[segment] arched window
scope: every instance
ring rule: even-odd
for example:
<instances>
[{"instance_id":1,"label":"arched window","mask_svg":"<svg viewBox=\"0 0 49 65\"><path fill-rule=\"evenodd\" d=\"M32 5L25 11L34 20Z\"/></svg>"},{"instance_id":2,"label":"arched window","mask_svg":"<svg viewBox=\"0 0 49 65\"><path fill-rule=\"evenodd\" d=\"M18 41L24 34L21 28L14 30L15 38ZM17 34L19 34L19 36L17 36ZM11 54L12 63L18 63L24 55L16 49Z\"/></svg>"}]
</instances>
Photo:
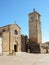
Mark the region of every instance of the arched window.
<instances>
[{"instance_id":1,"label":"arched window","mask_svg":"<svg viewBox=\"0 0 49 65\"><path fill-rule=\"evenodd\" d=\"M14 34L17 35L18 35L18 31L16 30L14 30Z\"/></svg>"}]
</instances>

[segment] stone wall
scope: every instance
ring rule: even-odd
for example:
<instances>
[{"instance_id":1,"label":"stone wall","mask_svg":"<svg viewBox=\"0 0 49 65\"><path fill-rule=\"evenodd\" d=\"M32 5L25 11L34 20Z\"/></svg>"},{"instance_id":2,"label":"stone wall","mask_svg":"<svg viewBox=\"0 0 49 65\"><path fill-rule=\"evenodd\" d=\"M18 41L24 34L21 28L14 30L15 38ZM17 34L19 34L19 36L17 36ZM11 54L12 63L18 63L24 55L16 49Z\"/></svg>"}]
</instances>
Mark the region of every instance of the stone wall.
<instances>
[{"instance_id":1,"label":"stone wall","mask_svg":"<svg viewBox=\"0 0 49 65\"><path fill-rule=\"evenodd\" d=\"M24 52L25 52L25 45L26 47L25 40L25 36L23 35L21 35L21 51Z\"/></svg>"},{"instance_id":2,"label":"stone wall","mask_svg":"<svg viewBox=\"0 0 49 65\"><path fill-rule=\"evenodd\" d=\"M2 50L3 54L6 52L9 52L9 32L5 32L1 35L3 36L2 41L3 42L2 46ZM9 54L10 53L8 53L8 54Z\"/></svg>"}]
</instances>

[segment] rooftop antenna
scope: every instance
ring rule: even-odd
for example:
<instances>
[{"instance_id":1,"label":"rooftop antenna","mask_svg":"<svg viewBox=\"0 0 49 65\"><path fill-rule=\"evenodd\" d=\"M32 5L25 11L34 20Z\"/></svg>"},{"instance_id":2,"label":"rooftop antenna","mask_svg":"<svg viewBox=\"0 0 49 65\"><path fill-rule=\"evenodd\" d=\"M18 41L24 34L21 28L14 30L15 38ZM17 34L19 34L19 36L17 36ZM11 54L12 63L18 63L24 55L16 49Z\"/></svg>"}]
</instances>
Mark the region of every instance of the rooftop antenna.
<instances>
[{"instance_id":1,"label":"rooftop antenna","mask_svg":"<svg viewBox=\"0 0 49 65\"><path fill-rule=\"evenodd\" d=\"M35 8L34 7L33 12L35 12Z\"/></svg>"}]
</instances>

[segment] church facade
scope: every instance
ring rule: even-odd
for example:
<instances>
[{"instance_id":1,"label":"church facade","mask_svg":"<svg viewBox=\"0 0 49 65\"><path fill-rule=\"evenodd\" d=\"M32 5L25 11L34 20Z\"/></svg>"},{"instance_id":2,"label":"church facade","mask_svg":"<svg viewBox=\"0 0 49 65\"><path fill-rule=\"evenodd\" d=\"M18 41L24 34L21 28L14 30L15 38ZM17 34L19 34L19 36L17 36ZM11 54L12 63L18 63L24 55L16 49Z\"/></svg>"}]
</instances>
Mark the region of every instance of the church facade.
<instances>
[{"instance_id":1,"label":"church facade","mask_svg":"<svg viewBox=\"0 0 49 65\"><path fill-rule=\"evenodd\" d=\"M0 52L1 54L6 55L16 52L20 52L21 50L21 28L16 24L12 24L10 25L5 26L1 27L0 28L0 50L1 48Z\"/></svg>"}]
</instances>

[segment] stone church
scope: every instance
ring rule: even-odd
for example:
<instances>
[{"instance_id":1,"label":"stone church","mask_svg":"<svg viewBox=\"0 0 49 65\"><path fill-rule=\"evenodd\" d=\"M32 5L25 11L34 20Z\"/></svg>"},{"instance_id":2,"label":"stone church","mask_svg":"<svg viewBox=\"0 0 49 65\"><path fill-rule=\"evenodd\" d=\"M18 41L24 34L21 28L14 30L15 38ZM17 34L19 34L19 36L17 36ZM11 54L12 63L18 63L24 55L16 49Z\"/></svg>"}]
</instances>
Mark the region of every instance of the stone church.
<instances>
[{"instance_id":1,"label":"stone church","mask_svg":"<svg viewBox=\"0 0 49 65\"><path fill-rule=\"evenodd\" d=\"M0 50L1 48L0 53L4 55L9 54L16 52L20 52L21 50L21 28L16 24L12 24L10 25L5 26L1 27L0 28Z\"/></svg>"},{"instance_id":2,"label":"stone church","mask_svg":"<svg viewBox=\"0 0 49 65\"><path fill-rule=\"evenodd\" d=\"M1 48L0 52L1 54L6 55L11 54L17 52L22 52L20 51L25 52L36 53L40 53L40 45L42 42L41 28L40 15L39 13L34 10L32 13L29 13L29 38L28 40L27 36L21 35L21 28L16 24L11 24L6 26L0 27L0 50ZM29 41L29 42L28 43L28 41Z\"/></svg>"}]
</instances>

